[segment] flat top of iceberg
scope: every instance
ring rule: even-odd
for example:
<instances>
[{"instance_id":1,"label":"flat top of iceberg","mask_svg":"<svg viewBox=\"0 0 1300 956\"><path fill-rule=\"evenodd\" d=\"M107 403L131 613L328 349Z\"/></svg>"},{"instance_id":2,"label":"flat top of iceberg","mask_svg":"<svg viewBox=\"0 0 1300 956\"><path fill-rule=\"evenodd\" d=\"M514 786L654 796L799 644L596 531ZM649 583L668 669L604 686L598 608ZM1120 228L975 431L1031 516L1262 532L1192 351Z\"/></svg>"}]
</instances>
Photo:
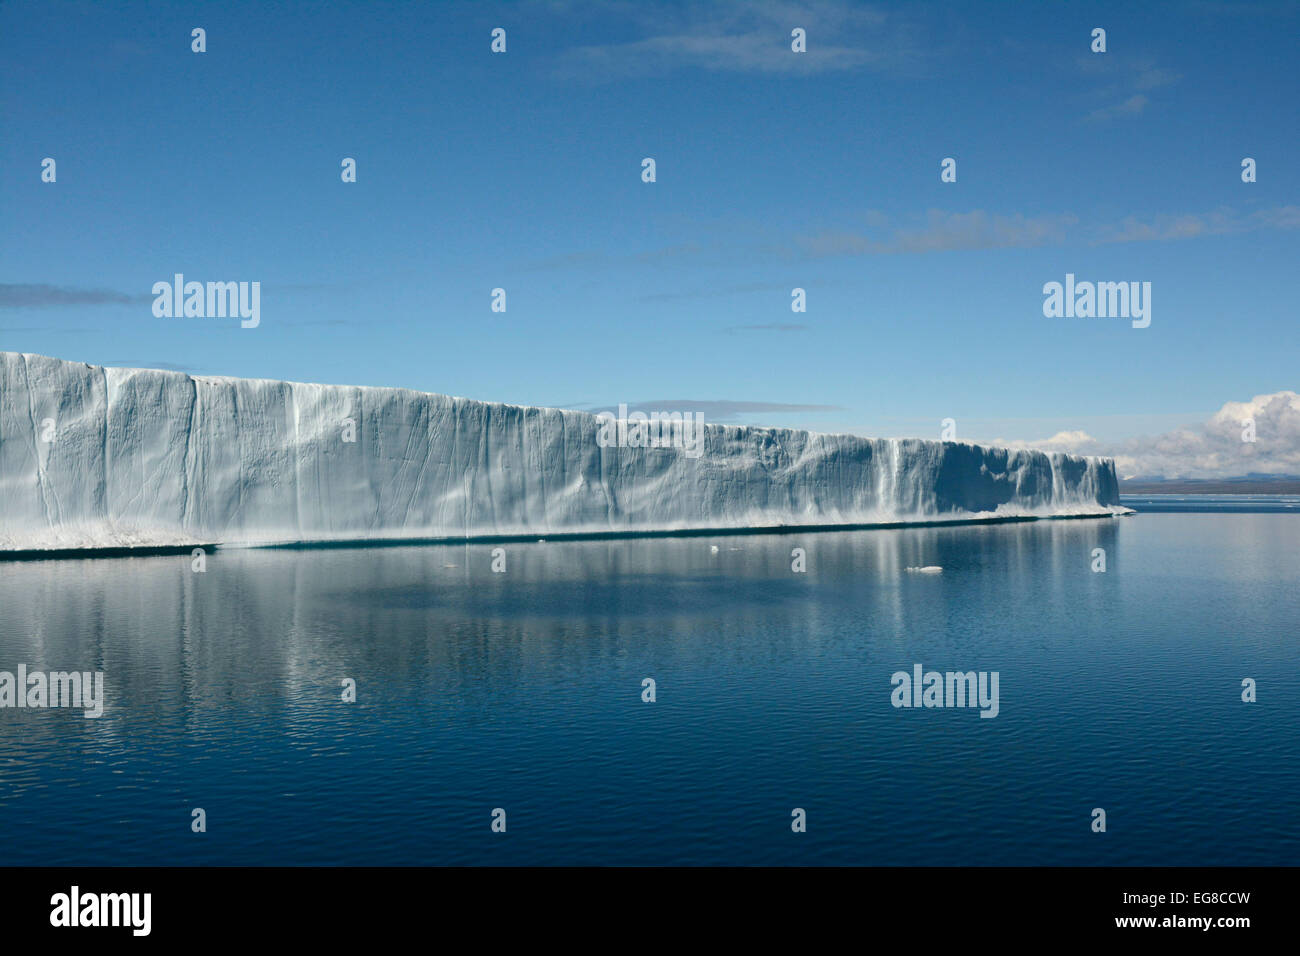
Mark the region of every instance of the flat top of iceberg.
<instances>
[{"instance_id":1,"label":"flat top of iceberg","mask_svg":"<svg viewBox=\"0 0 1300 956\"><path fill-rule=\"evenodd\" d=\"M400 386L382 386L302 382L298 380L188 373L183 371L131 366L99 366L82 362L67 362L89 369L110 369L123 373L146 372L152 374L176 376L197 382L218 385L235 385L239 383L256 383L264 385L288 385L302 388L351 389L444 399L459 402L476 403L526 412L560 412L567 415L582 415L596 417L599 413L578 409L511 403L426 391ZM989 443L958 441L903 436L886 439L893 441L941 441L945 444L958 445L981 451L1006 450L1038 451L1047 455L1064 455L1072 458L1113 464L1113 459L1107 456L1081 455L1018 445L1014 448ZM814 429L729 423L706 423L708 427L788 434L804 434L831 437L841 436L871 439L878 437L852 432L826 432ZM33 359L63 362L68 361L33 353L8 353L0 351L0 355L20 355L24 360ZM690 404L684 401L673 404Z\"/></svg>"}]
</instances>

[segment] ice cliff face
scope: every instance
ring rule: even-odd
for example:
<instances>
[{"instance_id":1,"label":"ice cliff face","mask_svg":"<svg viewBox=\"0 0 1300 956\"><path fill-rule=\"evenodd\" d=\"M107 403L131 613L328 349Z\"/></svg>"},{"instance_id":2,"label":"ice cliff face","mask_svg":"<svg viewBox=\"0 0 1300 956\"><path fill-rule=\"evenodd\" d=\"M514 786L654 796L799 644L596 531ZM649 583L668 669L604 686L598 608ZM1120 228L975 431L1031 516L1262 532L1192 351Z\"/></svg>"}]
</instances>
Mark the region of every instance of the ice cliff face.
<instances>
[{"instance_id":1,"label":"ice cliff face","mask_svg":"<svg viewBox=\"0 0 1300 956\"><path fill-rule=\"evenodd\" d=\"M96 367L33 355L0 352L0 550L295 542L379 538L419 538L880 523L1027 516L1119 513L1117 480L1110 460L917 440L879 440L775 428L706 426L699 458L676 448L600 447L600 420L588 413L512 406L390 388L347 387L187 375L175 372Z\"/></svg>"}]
</instances>

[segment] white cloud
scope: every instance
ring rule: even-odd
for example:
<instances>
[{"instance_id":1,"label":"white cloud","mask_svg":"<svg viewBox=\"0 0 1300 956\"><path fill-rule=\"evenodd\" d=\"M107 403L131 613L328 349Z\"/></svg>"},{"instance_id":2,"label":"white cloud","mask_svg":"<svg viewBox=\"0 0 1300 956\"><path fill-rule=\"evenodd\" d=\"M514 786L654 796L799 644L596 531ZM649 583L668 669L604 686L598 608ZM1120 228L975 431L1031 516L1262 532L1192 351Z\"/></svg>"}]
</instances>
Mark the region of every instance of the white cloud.
<instances>
[{"instance_id":1,"label":"white cloud","mask_svg":"<svg viewBox=\"0 0 1300 956\"><path fill-rule=\"evenodd\" d=\"M1092 453L1080 450L1096 447L1097 441L1086 432L1081 430L1072 431L1060 431L1051 437L1035 443L1012 443L1018 447L1034 447L1046 450L1073 453Z\"/></svg>"},{"instance_id":2,"label":"white cloud","mask_svg":"<svg viewBox=\"0 0 1300 956\"><path fill-rule=\"evenodd\" d=\"M1255 396L1247 402L1229 401L1204 424L1191 425L1155 436L1134 438L1118 444L1099 442L1083 431L1062 431L1044 440L1026 441L994 439L990 444L1090 455L1113 457L1120 477L1213 478L1237 477L1250 473L1300 475L1300 394L1290 390ZM1243 441L1247 420L1254 423L1254 442Z\"/></svg>"}]
</instances>

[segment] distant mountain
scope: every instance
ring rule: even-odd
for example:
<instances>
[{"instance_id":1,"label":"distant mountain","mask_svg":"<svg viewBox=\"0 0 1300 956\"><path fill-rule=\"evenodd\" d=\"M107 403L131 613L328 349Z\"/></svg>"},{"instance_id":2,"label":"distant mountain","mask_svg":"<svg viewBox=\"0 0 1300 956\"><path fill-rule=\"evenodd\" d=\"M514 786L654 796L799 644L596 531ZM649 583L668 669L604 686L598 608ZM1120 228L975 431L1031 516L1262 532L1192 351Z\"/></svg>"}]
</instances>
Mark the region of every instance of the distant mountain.
<instances>
[{"instance_id":1,"label":"distant mountain","mask_svg":"<svg viewBox=\"0 0 1300 956\"><path fill-rule=\"evenodd\" d=\"M1300 476L1251 473L1241 477L1206 479L1194 479L1184 478L1166 479L1160 476L1139 476L1119 481L1120 495L1163 494L1300 494Z\"/></svg>"}]
</instances>

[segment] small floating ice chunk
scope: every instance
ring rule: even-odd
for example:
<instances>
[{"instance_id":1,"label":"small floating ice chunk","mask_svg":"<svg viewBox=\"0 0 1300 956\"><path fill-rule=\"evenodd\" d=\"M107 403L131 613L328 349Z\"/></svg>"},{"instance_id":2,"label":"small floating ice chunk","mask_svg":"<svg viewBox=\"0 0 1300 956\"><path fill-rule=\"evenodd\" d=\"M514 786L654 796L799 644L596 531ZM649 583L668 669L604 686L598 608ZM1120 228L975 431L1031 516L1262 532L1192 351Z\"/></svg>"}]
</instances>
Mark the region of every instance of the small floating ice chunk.
<instances>
[{"instance_id":1,"label":"small floating ice chunk","mask_svg":"<svg viewBox=\"0 0 1300 956\"><path fill-rule=\"evenodd\" d=\"M908 572L931 574L941 573L944 569L940 566L923 566L919 567L908 567L904 570Z\"/></svg>"},{"instance_id":2,"label":"small floating ice chunk","mask_svg":"<svg viewBox=\"0 0 1300 956\"><path fill-rule=\"evenodd\" d=\"M719 547L715 545L714 545L710 547L710 552L715 554L719 552Z\"/></svg>"}]
</instances>

